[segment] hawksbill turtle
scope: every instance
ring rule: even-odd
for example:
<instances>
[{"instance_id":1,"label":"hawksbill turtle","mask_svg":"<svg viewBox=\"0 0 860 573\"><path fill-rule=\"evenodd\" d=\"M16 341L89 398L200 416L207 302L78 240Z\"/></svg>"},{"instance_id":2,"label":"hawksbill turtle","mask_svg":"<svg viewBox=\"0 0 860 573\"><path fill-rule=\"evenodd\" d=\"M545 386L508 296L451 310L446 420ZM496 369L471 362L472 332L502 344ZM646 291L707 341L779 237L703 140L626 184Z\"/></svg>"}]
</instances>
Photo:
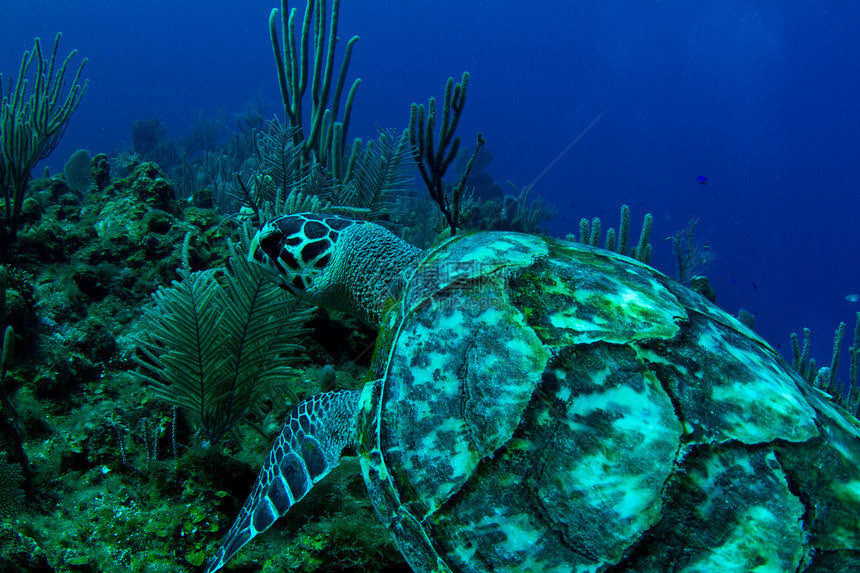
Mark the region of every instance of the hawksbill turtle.
<instances>
[{"instance_id":1,"label":"hawksbill turtle","mask_svg":"<svg viewBox=\"0 0 860 573\"><path fill-rule=\"evenodd\" d=\"M241 512L207 566L208 573L221 569L248 541L268 528L338 464L344 448L355 449L373 507L414 572L792 572L860 571L860 423L797 375L762 338L716 306L651 267L620 254L560 240L506 232L462 234L425 253L378 225L330 215L306 213L279 217L264 224L252 242L249 259L268 268L284 288L319 305L350 312L379 330L369 381L361 390L320 394L298 404L280 433Z\"/></svg>"}]
</instances>

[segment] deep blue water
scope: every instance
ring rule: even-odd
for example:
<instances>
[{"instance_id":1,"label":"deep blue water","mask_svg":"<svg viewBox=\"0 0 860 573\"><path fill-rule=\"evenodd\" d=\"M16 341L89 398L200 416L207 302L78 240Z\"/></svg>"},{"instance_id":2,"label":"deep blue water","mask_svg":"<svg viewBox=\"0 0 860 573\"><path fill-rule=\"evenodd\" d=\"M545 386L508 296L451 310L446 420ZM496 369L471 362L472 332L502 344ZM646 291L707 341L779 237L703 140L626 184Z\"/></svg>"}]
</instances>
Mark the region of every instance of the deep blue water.
<instances>
[{"instance_id":1,"label":"deep blue water","mask_svg":"<svg viewBox=\"0 0 860 573\"><path fill-rule=\"evenodd\" d=\"M698 216L698 238L711 246L717 258L707 270L721 306L734 314L740 306L756 313L758 331L786 354L789 332L808 326L814 330L814 355L828 362L832 335L840 319L849 323L849 338L858 306L844 297L860 291L860 105L860 3L849 1L678 1L630 0L573 1L435 0L431 2L343 0L340 37L360 36L350 69L352 77L362 77L350 136L372 137L377 127L406 127L410 103L441 95L446 78L468 69L472 78L460 133L468 144L482 131L495 158L488 170L499 182L536 183L535 191L560 207L560 215L547 227L556 236L577 231L579 218L598 216L615 226L621 203L631 204L636 225L647 210L655 214L655 266L674 275L670 244L662 240ZM85 72L91 83L63 141L46 163L56 173L74 149L87 148L93 153L130 148L133 121L158 117L173 138L189 133L196 114L222 114L228 120L258 98L270 116L282 113L266 25L274 0L191 2L156 0L132 3L101 0L4 0L0 20L0 72L16 74L21 55L37 34L47 41L62 30L61 54L74 47L89 60ZM605 109L602 118L538 180L539 174Z\"/></svg>"}]
</instances>

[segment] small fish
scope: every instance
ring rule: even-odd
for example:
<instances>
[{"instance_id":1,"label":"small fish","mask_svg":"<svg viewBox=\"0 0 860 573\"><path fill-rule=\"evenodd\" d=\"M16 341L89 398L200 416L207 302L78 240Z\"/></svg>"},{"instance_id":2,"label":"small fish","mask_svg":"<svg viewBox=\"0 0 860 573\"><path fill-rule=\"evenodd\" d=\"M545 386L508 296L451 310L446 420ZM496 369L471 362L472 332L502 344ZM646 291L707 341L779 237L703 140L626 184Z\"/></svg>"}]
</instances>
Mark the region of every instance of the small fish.
<instances>
[{"instance_id":1,"label":"small fish","mask_svg":"<svg viewBox=\"0 0 860 573\"><path fill-rule=\"evenodd\" d=\"M704 185L708 183L708 177L701 175L700 175L696 177L696 178L699 183Z\"/></svg>"},{"instance_id":2,"label":"small fish","mask_svg":"<svg viewBox=\"0 0 860 573\"><path fill-rule=\"evenodd\" d=\"M845 298L848 302L853 303L855 303L860 302L860 294L848 294Z\"/></svg>"}]
</instances>

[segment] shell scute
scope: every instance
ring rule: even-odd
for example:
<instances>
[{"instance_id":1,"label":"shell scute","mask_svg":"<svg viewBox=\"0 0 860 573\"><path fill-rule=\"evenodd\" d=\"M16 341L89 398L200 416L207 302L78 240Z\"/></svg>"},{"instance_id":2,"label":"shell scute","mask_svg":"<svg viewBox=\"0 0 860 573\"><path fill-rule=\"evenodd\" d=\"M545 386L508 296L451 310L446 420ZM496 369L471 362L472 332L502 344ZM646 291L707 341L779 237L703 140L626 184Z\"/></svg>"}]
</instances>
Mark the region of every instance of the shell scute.
<instances>
[{"instance_id":1,"label":"shell scute","mask_svg":"<svg viewBox=\"0 0 860 573\"><path fill-rule=\"evenodd\" d=\"M778 443L774 449L781 465L793 486L795 493L805 502L808 509L805 519L807 526L818 547L825 551L836 551L846 548L860 549L860 529L858 525L858 509L860 505L860 474L857 470L860 465L858 460L860 437L856 428L830 418L828 423L820 423L821 431L819 437L804 443ZM831 404L821 404L830 408L818 409L820 417L827 420L830 416ZM860 565L859 555L856 564Z\"/></svg>"},{"instance_id":2,"label":"shell scute","mask_svg":"<svg viewBox=\"0 0 860 573\"><path fill-rule=\"evenodd\" d=\"M529 325L533 327L546 344L556 346L604 341L622 343L637 339L658 338L671 338L679 331L676 322L686 318L686 310L668 290L654 276L654 271L638 265L630 265L630 259L589 247L548 240L548 256L522 270L512 278L512 303L525 309Z\"/></svg>"},{"instance_id":3,"label":"shell scute","mask_svg":"<svg viewBox=\"0 0 860 573\"><path fill-rule=\"evenodd\" d=\"M662 520L632 547L624 570L642 572L683 571L695 572L726 571L741 573L756 571L777 573L796 571L806 556L802 548L807 540L803 525L805 506L791 491L790 486L773 453L767 449L749 449L739 444L718 446L704 446L687 456L684 462L685 471L675 474L668 484L664 495L666 511Z\"/></svg>"},{"instance_id":4,"label":"shell scute","mask_svg":"<svg viewBox=\"0 0 860 573\"><path fill-rule=\"evenodd\" d=\"M536 259L547 256L548 248L543 242L527 235L520 235L512 233L479 233L481 234L456 236L429 252L409 280L408 289L403 298L401 312L405 314L439 291L469 292L476 281L493 280L494 276L506 269L517 268L530 264ZM464 299L457 297L447 297L455 303Z\"/></svg>"},{"instance_id":5,"label":"shell scute","mask_svg":"<svg viewBox=\"0 0 860 573\"><path fill-rule=\"evenodd\" d=\"M380 398L378 447L387 470L398 484L409 484L409 491L403 491L402 502L411 501L419 519L435 511L470 477L481 459L492 454L510 439L520 421L522 412L538 385L549 354L535 334L524 324L522 316L508 308L508 303L498 299L500 292L491 282L479 284L465 300L460 291L439 291L411 310L398 325L385 366Z\"/></svg>"},{"instance_id":6,"label":"shell scute","mask_svg":"<svg viewBox=\"0 0 860 573\"><path fill-rule=\"evenodd\" d=\"M688 441L698 443L736 440L749 444L764 443L779 439L798 442L811 439L818 435L815 412L794 381L793 376L780 362L777 356L765 350L754 340L738 335L737 331L693 312L678 338L673 340L654 339L635 343L638 353L669 389L687 429Z\"/></svg>"}]
</instances>

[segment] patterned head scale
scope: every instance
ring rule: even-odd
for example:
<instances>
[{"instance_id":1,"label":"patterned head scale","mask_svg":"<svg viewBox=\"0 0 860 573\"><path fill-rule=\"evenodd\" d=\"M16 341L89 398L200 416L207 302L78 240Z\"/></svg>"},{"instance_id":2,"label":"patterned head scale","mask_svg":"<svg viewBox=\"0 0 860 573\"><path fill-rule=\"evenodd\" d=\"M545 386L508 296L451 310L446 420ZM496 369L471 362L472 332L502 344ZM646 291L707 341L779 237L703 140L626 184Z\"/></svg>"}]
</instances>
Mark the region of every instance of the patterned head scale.
<instances>
[{"instance_id":1,"label":"patterned head scale","mask_svg":"<svg viewBox=\"0 0 860 573\"><path fill-rule=\"evenodd\" d=\"M333 261L336 242L341 231L360 222L335 216L310 213L303 213L278 217L269 221L262 226L252 241L249 253L249 261L261 265L277 277L280 285L295 294L300 295L306 294L319 285L328 265Z\"/></svg>"}]
</instances>

